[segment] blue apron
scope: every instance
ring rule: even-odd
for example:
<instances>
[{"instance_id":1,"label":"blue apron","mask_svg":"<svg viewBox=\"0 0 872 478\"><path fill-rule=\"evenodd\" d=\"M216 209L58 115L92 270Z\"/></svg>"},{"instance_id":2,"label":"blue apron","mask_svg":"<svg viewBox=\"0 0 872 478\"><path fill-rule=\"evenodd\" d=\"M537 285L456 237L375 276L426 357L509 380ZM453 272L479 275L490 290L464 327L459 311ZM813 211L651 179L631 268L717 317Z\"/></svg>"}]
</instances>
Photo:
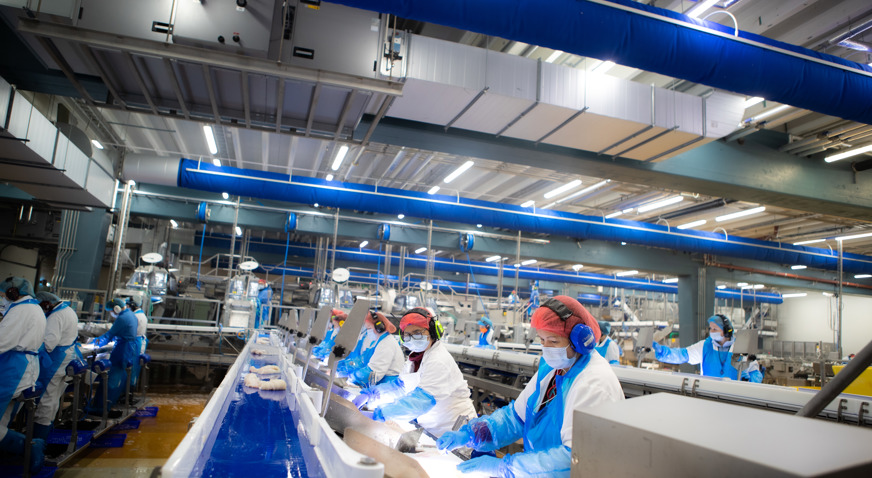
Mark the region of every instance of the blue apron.
<instances>
[{"instance_id":1,"label":"blue apron","mask_svg":"<svg viewBox=\"0 0 872 478\"><path fill-rule=\"evenodd\" d=\"M480 334L479 340L478 347L485 348L496 348L488 342L489 335L493 333L492 329L489 328L487 332Z\"/></svg>"},{"instance_id":2,"label":"blue apron","mask_svg":"<svg viewBox=\"0 0 872 478\"><path fill-rule=\"evenodd\" d=\"M535 392L530 396L526 404L526 412L524 424L524 452L536 452L564 446L560 435L564 417L566 396L571 387L574 380L586 367L590 360L590 354L584 354L578 358L566 375L555 375L554 379L557 392L553 399L545 406L537 411L541 390L542 378L553 370L544 360L540 361Z\"/></svg>"},{"instance_id":3,"label":"blue apron","mask_svg":"<svg viewBox=\"0 0 872 478\"><path fill-rule=\"evenodd\" d=\"M361 355L364 366L365 367L369 368L369 362L373 355L375 350L382 340L390 334L382 333L372 346L368 349L363 351ZM370 386L397 381L400 377L397 375L384 375L377 383L370 385Z\"/></svg>"},{"instance_id":4,"label":"blue apron","mask_svg":"<svg viewBox=\"0 0 872 478\"><path fill-rule=\"evenodd\" d=\"M713 377L722 377L734 380L738 379L738 370L732 366L732 355L729 351L723 352L715 350L710 337L705 340L703 347L703 357L701 365L702 371L702 375Z\"/></svg>"}]
</instances>

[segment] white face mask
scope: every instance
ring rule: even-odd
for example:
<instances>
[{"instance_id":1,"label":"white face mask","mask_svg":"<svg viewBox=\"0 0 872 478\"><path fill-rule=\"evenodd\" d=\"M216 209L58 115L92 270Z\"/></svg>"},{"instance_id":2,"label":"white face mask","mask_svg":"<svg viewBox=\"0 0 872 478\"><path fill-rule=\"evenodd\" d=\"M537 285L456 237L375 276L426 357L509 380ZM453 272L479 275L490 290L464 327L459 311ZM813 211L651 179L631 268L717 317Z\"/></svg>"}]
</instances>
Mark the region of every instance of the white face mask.
<instances>
[{"instance_id":1,"label":"white face mask","mask_svg":"<svg viewBox=\"0 0 872 478\"><path fill-rule=\"evenodd\" d=\"M720 343L724 338L723 334L719 332L710 332L710 337L712 341Z\"/></svg>"},{"instance_id":2,"label":"white face mask","mask_svg":"<svg viewBox=\"0 0 872 478\"><path fill-rule=\"evenodd\" d=\"M573 364L577 357L569 358L567 357L567 353L570 346L568 345L565 347L543 347L543 354L542 356L548 366L554 369L563 369L568 368Z\"/></svg>"},{"instance_id":3,"label":"white face mask","mask_svg":"<svg viewBox=\"0 0 872 478\"><path fill-rule=\"evenodd\" d=\"M404 342L404 346L413 352L421 352L425 350L429 345L430 341L429 337L425 337L421 339L415 339L409 340Z\"/></svg>"},{"instance_id":4,"label":"white face mask","mask_svg":"<svg viewBox=\"0 0 872 478\"><path fill-rule=\"evenodd\" d=\"M367 335L370 340L375 340L378 338L379 334L372 328L367 328L366 331Z\"/></svg>"},{"instance_id":5,"label":"white face mask","mask_svg":"<svg viewBox=\"0 0 872 478\"><path fill-rule=\"evenodd\" d=\"M7 309L11 303L6 297L2 297L2 304L0 304L0 313L5 313Z\"/></svg>"}]
</instances>

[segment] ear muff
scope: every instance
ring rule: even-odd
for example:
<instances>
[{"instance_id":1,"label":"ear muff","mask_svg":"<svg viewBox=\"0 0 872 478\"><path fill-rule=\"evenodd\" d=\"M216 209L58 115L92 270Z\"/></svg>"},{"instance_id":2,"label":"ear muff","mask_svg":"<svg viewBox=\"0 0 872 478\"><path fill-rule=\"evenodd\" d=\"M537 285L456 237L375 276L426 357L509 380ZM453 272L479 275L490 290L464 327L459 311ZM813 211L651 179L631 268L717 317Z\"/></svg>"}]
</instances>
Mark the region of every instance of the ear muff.
<instances>
[{"instance_id":1,"label":"ear muff","mask_svg":"<svg viewBox=\"0 0 872 478\"><path fill-rule=\"evenodd\" d=\"M387 330L386 326L379 316L377 315L377 311L373 310L369 313L374 326L374 330L379 334L381 334Z\"/></svg>"},{"instance_id":2,"label":"ear muff","mask_svg":"<svg viewBox=\"0 0 872 478\"><path fill-rule=\"evenodd\" d=\"M123 309L118 305L114 305L113 310L116 315L121 313Z\"/></svg>"},{"instance_id":3,"label":"ear muff","mask_svg":"<svg viewBox=\"0 0 872 478\"><path fill-rule=\"evenodd\" d=\"M412 313L416 313L429 319L428 328L428 332L431 338L435 340L440 340L444 332L444 328L441 323L430 312L430 311L424 308L413 308L405 313L404 315Z\"/></svg>"},{"instance_id":4,"label":"ear muff","mask_svg":"<svg viewBox=\"0 0 872 478\"><path fill-rule=\"evenodd\" d=\"M720 314L716 314L716 316L721 318L724 323L723 332L725 337L729 339L733 337L734 329L732 323L730 319L724 315Z\"/></svg>"},{"instance_id":5,"label":"ear muff","mask_svg":"<svg viewBox=\"0 0 872 478\"><path fill-rule=\"evenodd\" d=\"M595 345L595 336L592 330L589 326L580 323L575 325L569 333L570 344L577 353L584 354L589 354ZM554 298L550 298L540 304L540 307L545 307L553 311L561 320L565 322L573 315L571 310L564 304L560 301Z\"/></svg>"},{"instance_id":6,"label":"ear muff","mask_svg":"<svg viewBox=\"0 0 872 478\"><path fill-rule=\"evenodd\" d=\"M6 296L11 302L15 302L16 301L21 297L20 294L19 288L15 287L8 287L5 292Z\"/></svg>"}]
</instances>

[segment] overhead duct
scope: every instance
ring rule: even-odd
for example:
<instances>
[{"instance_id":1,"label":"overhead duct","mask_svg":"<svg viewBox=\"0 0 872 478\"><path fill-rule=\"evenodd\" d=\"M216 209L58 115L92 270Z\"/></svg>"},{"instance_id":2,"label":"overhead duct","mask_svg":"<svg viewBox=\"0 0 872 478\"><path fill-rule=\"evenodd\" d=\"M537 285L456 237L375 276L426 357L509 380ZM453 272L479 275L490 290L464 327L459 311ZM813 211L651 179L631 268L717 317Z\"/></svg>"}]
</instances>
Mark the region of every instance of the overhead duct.
<instances>
[{"instance_id":1,"label":"overhead duct","mask_svg":"<svg viewBox=\"0 0 872 478\"><path fill-rule=\"evenodd\" d=\"M555 0L545 3L535 0L448 0L437 2L426 0L333 0L337 3L523 42L617 63L751 96L760 96L769 100L872 125L872 103L852 99L872 97L872 68L822 53L816 52L724 26L629 0Z\"/></svg>"}]
</instances>

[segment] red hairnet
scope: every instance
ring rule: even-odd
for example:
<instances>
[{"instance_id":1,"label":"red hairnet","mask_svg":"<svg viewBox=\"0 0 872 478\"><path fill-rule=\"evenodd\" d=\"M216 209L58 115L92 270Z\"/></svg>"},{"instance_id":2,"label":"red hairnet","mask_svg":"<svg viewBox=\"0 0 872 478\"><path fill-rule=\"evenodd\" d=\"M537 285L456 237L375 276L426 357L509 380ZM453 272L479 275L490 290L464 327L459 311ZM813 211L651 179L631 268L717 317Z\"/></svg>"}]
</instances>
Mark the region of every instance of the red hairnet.
<instances>
[{"instance_id":1,"label":"red hairnet","mask_svg":"<svg viewBox=\"0 0 872 478\"><path fill-rule=\"evenodd\" d=\"M402 317L400 324L400 329L404 331L408 325L413 325L427 329L429 329L429 324L430 318L416 312L408 313Z\"/></svg>"},{"instance_id":2,"label":"red hairnet","mask_svg":"<svg viewBox=\"0 0 872 478\"><path fill-rule=\"evenodd\" d=\"M576 300L567 296L560 295L553 298L564 304L573 313L565 322L553 311L547 307L540 306L533 314L531 324L532 327L538 330L546 330L560 335L568 338L574 325L583 324L591 328L598 343L600 339L601 333L598 323L589 311L585 308Z\"/></svg>"}]
</instances>

